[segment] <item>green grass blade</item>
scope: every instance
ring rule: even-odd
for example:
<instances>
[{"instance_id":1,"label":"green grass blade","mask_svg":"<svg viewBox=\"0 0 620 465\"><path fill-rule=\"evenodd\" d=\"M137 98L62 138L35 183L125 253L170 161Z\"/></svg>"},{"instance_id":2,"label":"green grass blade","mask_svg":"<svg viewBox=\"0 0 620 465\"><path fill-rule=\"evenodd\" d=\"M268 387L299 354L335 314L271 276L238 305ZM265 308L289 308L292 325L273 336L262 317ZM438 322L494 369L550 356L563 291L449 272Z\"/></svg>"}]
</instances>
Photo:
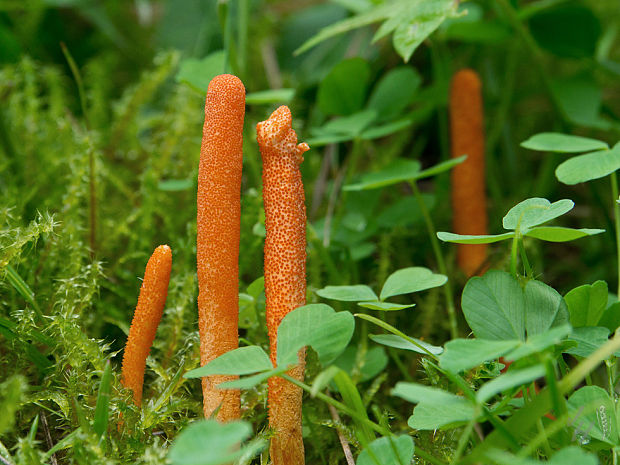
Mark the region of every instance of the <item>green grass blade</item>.
<instances>
[{"instance_id":1,"label":"green grass blade","mask_svg":"<svg viewBox=\"0 0 620 465\"><path fill-rule=\"evenodd\" d=\"M112 373L109 359L106 363L105 369L102 376L98 394L94 416L93 427L94 431L100 438L107 430L109 418L109 401L110 397Z\"/></svg>"}]
</instances>

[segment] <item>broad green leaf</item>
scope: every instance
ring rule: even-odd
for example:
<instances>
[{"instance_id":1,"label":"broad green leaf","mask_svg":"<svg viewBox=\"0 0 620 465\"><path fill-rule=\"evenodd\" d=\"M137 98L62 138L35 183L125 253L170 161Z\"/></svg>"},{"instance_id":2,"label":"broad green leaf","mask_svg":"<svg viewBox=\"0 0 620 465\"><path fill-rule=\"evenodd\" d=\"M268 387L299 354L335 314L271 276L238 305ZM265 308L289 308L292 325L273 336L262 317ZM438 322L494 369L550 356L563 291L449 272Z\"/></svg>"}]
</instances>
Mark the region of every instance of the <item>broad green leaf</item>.
<instances>
[{"instance_id":1,"label":"broad green leaf","mask_svg":"<svg viewBox=\"0 0 620 465\"><path fill-rule=\"evenodd\" d=\"M575 3L570 3L550 8L544 9L529 19L529 28L534 38L541 47L561 57L576 58L593 57L602 29L600 22L591 9L586 6Z\"/></svg>"},{"instance_id":2,"label":"broad green leaf","mask_svg":"<svg viewBox=\"0 0 620 465\"><path fill-rule=\"evenodd\" d=\"M93 425L93 429L100 438L107 431L109 416L109 401L111 389L112 371L110 362L108 360L101 378L94 415Z\"/></svg>"},{"instance_id":3,"label":"broad green leaf","mask_svg":"<svg viewBox=\"0 0 620 465\"><path fill-rule=\"evenodd\" d=\"M496 359L504 355L520 345L520 341L516 339L508 340L463 339L457 339L449 341L445 345L445 351L440 358L440 367L452 372L457 373L468 370L472 368L480 365L484 362Z\"/></svg>"},{"instance_id":4,"label":"broad green leaf","mask_svg":"<svg viewBox=\"0 0 620 465\"><path fill-rule=\"evenodd\" d=\"M545 375L545 369L544 365L536 365L534 366L519 370L512 370L486 383L477 391L476 396L477 401L481 403L487 402L490 399L497 394L521 385L529 383L532 381Z\"/></svg>"},{"instance_id":5,"label":"broad green leaf","mask_svg":"<svg viewBox=\"0 0 620 465\"><path fill-rule=\"evenodd\" d=\"M423 218L418 201L413 195L400 198L393 204L383 209L376 218L378 225L391 231L395 228L399 226L403 227L423 222ZM432 195L422 194L422 202L429 211L433 209L435 205L436 196Z\"/></svg>"},{"instance_id":6,"label":"broad green leaf","mask_svg":"<svg viewBox=\"0 0 620 465\"><path fill-rule=\"evenodd\" d=\"M337 312L326 304L310 304L296 309L285 316L278 328L277 348L278 346L277 361L278 366L288 366L297 362L297 354L300 349L306 346L311 346L316 352L323 366L328 365L342 353L348 344L353 334L355 324L353 315L347 311Z\"/></svg>"},{"instance_id":7,"label":"broad green leaf","mask_svg":"<svg viewBox=\"0 0 620 465\"><path fill-rule=\"evenodd\" d=\"M520 144L523 147L531 150L567 153L576 153L599 150L604 150L609 148L605 142L598 140L577 136L558 133L538 133Z\"/></svg>"},{"instance_id":8,"label":"broad green leaf","mask_svg":"<svg viewBox=\"0 0 620 465\"><path fill-rule=\"evenodd\" d=\"M401 465L411 463L414 452L414 443L412 438L406 435L398 436L382 437L375 440L368 445L360 454L355 465L377 465L377 460L380 465ZM372 456L368 451L372 451Z\"/></svg>"},{"instance_id":9,"label":"broad green leaf","mask_svg":"<svg viewBox=\"0 0 620 465\"><path fill-rule=\"evenodd\" d=\"M573 157L565 161L558 166L555 173L558 180L565 184L572 185L604 177L617 171L620 167L620 142L610 150L602 150L586 154Z\"/></svg>"},{"instance_id":10,"label":"broad green leaf","mask_svg":"<svg viewBox=\"0 0 620 465\"><path fill-rule=\"evenodd\" d=\"M292 100L295 94L295 89L291 88L282 88L280 89L272 89L254 92L246 94L246 104L251 105L255 104L256 105L277 103L278 104L287 104Z\"/></svg>"},{"instance_id":11,"label":"broad green leaf","mask_svg":"<svg viewBox=\"0 0 620 465\"><path fill-rule=\"evenodd\" d=\"M517 348L504 355L505 360L513 361L538 353L564 340L571 333L572 329L568 323L564 325L554 327L542 333L539 333L532 336L528 336L526 341L521 343Z\"/></svg>"},{"instance_id":12,"label":"broad green leaf","mask_svg":"<svg viewBox=\"0 0 620 465\"><path fill-rule=\"evenodd\" d=\"M185 58L180 64L176 77L176 82L183 82L188 84L195 89L203 93L206 93L210 81L216 76L225 72L226 62L226 55L224 50L220 50L210 54L203 59Z\"/></svg>"},{"instance_id":13,"label":"broad green leaf","mask_svg":"<svg viewBox=\"0 0 620 465\"><path fill-rule=\"evenodd\" d=\"M576 434L586 435L585 438L593 438L607 443L611 445L616 445L618 440L618 427L615 404L607 391L597 386L584 386L571 395L567 401L567 405L572 418L571 425L575 430Z\"/></svg>"},{"instance_id":14,"label":"broad green leaf","mask_svg":"<svg viewBox=\"0 0 620 465\"><path fill-rule=\"evenodd\" d=\"M545 226L538 226L526 231L525 236L531 237L550 242L566 242L602 233L606 230L600 229L589 229L585 228L577 229L563 227Z\"/></svg>"},{"instance_id":15,"label":"broad green leaf","mask_svg":"<svg viewBox=\"0 0 620 465\"><path fill-rule=\"evenodd\" d=\"M447 160L430 167L419 172L415 179L416 180L434 176L441 173L449 170L455 166L461 164L466 160L467 156L463 154L463 156L458 157Z\"/></svg>"},{"instance_id":16,"label":"broad green leaf","mask_svg":"<svg viewBox=\"0 0 620 465\"><path fill-rule=\"evenodd\" d=\"M369 338L375 342L390 347L401 349L408 350L427 355L427 353L419 347L407 340L395 334L381 334L377 335L369 335ZM437 355L441 354L443 351L442 347L432 345L415 338L411 338L431 353Z\"/></svg>"},{"instance_id":17,"label":"broad green leaf","mask_svg":"<svg viewBox=\"0 0 620 465\"><path fill-rule=\"evenodd\" d=\"M384 4L380 4L369 10L365 10L357 15L326 27L296 50L295 54L302 53L329 38L376 22L383 21L372 41L375 41L393 32L393 42L396 50L404 60L408 61L417 46L431 34L443 21L446 17L456 11L457 4L451 0L394 0Z\"/></svg>"},{"instance_id":18,"label":"broad green leaf","mask_svg":"<svg viewBox=\"0 0 620 465\"><path fill-rule=\"evenodd\" d=\"M408 11L405 11L403 16L399 18L395 16L390 19L396 20L397 24L393 34L393 40L394 48L404 60L408 62L416 48L431 34L435 31L448 16L455 13L458 3L451 0L409 0L408 7ZM375 41L379 36L381 28L375 36ZM388 20L384 25L390 21Z\"/></svg>"},{"instance_id":19,"label":"broad green leaf","mask_svg":"<svg viewBox=\"0 0 620 465\"><path fill-rule=\"evenodd\" d=\"M323 298L341 301L350 301L354 302L365 301L378 301L378 297L371 288L365 285L352 285L348 286L327 286L324 288L316 291L317 295Z\"/></svg>"},{"instance_id":20,"label":"broad green leaf","mask_svg":"<svg viewBox=\"0 0 620 465\"><path fill-rule=\"evenodd\" d=\"M361 364L359 382L364 382L375 377L384 370L387 364L388 360L387 356L383 347L374 346L368 349ZM358 351L357 346L350 345L332 364L340 368L351 376L357 360L357 353Z\"/></svg>"},{"instance_id":21,"label":"broad green leaf","mask_svg":"<svg viewBox=\"0 0 620 465\"><path fill-rule=\"evenodd\" d=\"M376 118L376 112L373 110L362 110L347 116L338 117L330 121L320 128L313 128L312 132L313 136L317 136L344 135L348 137L348 140L352 140L361 134Z\"/></svg>"},{"instance_id":22,"label":"broad green leaf","mask_svg":"<svg viewBox=\"0 0 620 465\"><path fill-rule=\"evenodd\" d=\"M400 397L410 402L419 404L415 407L413 414L408 420L408 424L411 428L421 430L431 430L454 424L471 420L475 414L475 408L473 404L463 397L455 395L437 388L430 387L412 383L399 382L392 391L392 395Z\"/></svg>"},{"instance_id":23,"label":"broad green leaf","mask_svg":"<svg viewBox=\"0 0 620 465\"><path fill-rule=\"evenodd\" d=\"M415 383L403 382L398 382L392 390L391 394L404 399L409 402L414 403L418 403L441 404L461 399L466 400L465 398L451 393L438 388L423 385Z\"/></svg>"},{"instance_id":24,"label":"broad green leaf","mask_svg":"<svg viewBox=\"0 0 620 465\"><path fill-rule=\"evenodd\" d=\"M496 17L492 20L483 20L471 22L460 22L452 24L442 33L442 38L464 42L498 45L512 37L512 30L505 24L499 22ZM471 4L467 4L467 11L471 8Z\"/></svg>"},{"instance_id":25,"label":"broad green leaf","mask_svg":"<svg viewBox=\"0 0 620 465\"><path fill-rule=\"evenodd\" d=\"M610 129L611 125L608 120L602 118L600 114L602 105L602 88L591 73L587 73L565 78L551 80L551 88L553 97L562 112L568 120L577 125L604 130Z\"/></svg>"},{"instance_id":26,"label":"broad green leaf","mask_svg":"<svg viewBox=\"0 0 620 465\"><path fill-rule=\"evenodd\" d=\"M247 346L238 348L227 352L201 367L188 372L183 376L186 378L196 378L213 375L239 375L250 374L265 371L272 370L273 366L269 357L261 347L257 346Z\"/></svg>"},{"instance_id":27,"label":"broad green leaf","mask_svg":"<svg viewBox=\"0 0 620 465\"><path fill-rule=\"evenodd\" d=\"M530 198L521 202L511 209L503 218L503 228L510 230L515 230L518 228L523 232L530 228L537 226L560 216L571 210L574 206L574 201L567 199L563 199L552 203L548 200L543 198Z\"/></svg>"},{"instance_id":28,"label":"broad green leaf","mask_svg":"<svg viewBox=\"0 0 620 465\"><path fill-rule=\"evenodd\" d=\"M412 117L405 117L389 123L379 125L375 124L372 125L366 129L360 134L360 138L366 140L370 140L383 137L395 133L411 126L416 120Z\"/></svg>"},{"instance_id":29,"label":"broad green leaf","mask_svg":"<svg viewBox=\"0 0 620 465\"><path fill-rule=\"evenodd\" d=\"M436 234L439 239L445 242L468 244L480 244L493 243L513 238L514 236L514 232L510 232L497 235L463 235L441 231Z\"/></svg>"},{"instance_id":30,"label":"broad green leaf","mask_svg":"<svg viewBox=\"0 0 620 465\"><path fill-rule=\"evenodd\" d=\"M343 33L389 18L393 11L393 7L390 3L377 6L370 10L338 22L322 29L314 36L301 45L294 53L296 55L300 54L328 39Z\"/></svg>"},{"instance_id":31,"label":"broad green leaf","mask_svg":"<svg viewBox=\"0 0 620 465\"><path fill-rule=\"evenodd\" d=\"M574 328L572 333L567 340L577 342L577 346L566 349L564 352L573 355L583 357L587 357L608 341L609 333L609 329L602 327L582 327L578 328Z\"/></svg>"},{"instance_id":32,"label":"broad green leaf","mask_svg":"<svg viewBox=\"0 0 620 465\"><path fill-rule=\"evenodd\" d=\"M498 465L539 465L543 464L550 465L600 465L596 455L592 453L584 451L580 446L569 446L555 453L550 460L543 462L534 459L518 457L510 453L498 449L494 449L486 452L486 456L491 459Z\"/></svg>"},{"instance_id":33,"label":"broad green leaf","mask_svg":"<svg viewBox=\"0 0 620 465\"><path fill-rule=\"evenodd\" d=\"M422 80L418 72L413 68L409 66L401 66L392 69L381 78L373 90L367 104L367 108L375 110L382 121L397 117L413 100Z\"/></svg>"},{"instance_id":34,"label":"broad green leaf","mask_svg":"<svg viewBox=\"0 0 620 465\"><path fill-rule=\"evenodd\" d=\"M384 300L390 297L405 294L416 292L444 285L448 279L445 275L437 274L426 268L422 267L411 267L398 270L390 275L385 282L381 292L380 299Z\"/></svg>"},{"instance_id":35,"label":"broad green leaf","mask_svg":"<svg viewBox=\"0 0 620 465\"><path fill-rule=\"evenodd\" d=\"M232 463L245 452L243 447L239 449L239 444L251 435L252 429L249 423L241 421L237 421L221 424L215 420L198 420L187 427L177 436L169 450L168 457L172 465L216 465Z\"/></svg>"},{"instance_id":36,"label":"broad green leaf","mask_svg":"<svg viewBox=\"0 0 620 465\"><path fill-rule=\"evenodd\" d=\"M614 332L620 325L620 302L614 302L606 308L598 323L598 326L602 326L608 328L610 332Z\"/></svg>"},{"instance_id":37,"label":"broad green leaf","mask_svg":"<svg viewBox=\"0 0 620 465\"><path fill-rule=\"evenodd\" d=\"M344 186L342 190L351 191L356 191L379 188L399 183L405 181L412 180L416 178L420 171L421 166L418 161L403 159L397 159L388 166L379 171L362 175L358 182Z\"/></svg>"},{"instance_id":38,"label":"broad green leaf","mask_svg":"<svg viewBox=\"0 0 620 465\"><path fill-rule=\"evenodd\" d=\"M607 282L599 280L592 284L583 285L569 291L564 298L567 304L570 315L570 322L573 327L596 326L601 318L607 306L608 292Z\"/></svg>"},{"instance_id":39,"label":"broad green leaf","mask_svg":"<svg viewBox=\"0 0 620 465\"><path fill-rule=\"evenodd\" d=\"M491 270L482 277L471 278L465 286L462 296L462 308L467 321L477 338L495 340L525 340L525 297L518 281L507 272Z\"/></svg>"},{"instance_id":40,"label":"broad green leaf","mask_svg":"<svg viewBox=\"0 0 620 465\"><path fill-rule=\"evenodd\" d=\"M569 323L569 313L565 302L561 295L551 287L539 281L531 280L527 282L524 293L525 297L525 310L526 330L528 337L545 332L553 327L559 326L563 326Z\"/></svg>"},{"instance_id":41,"label":"broad green leaf","mask_svg":"<svg viewBox=\"0 0 620 465\"><path fill-rule=\"evenodd\" d=\"M416 304L397 304L388 302L374 301L370 301L366 302L359 302L358 305L362 307L374 310L389 311L395 311L402 310L408 308L414 307Z\"/></svg>"},{"instance_id":42,"label":"broad green leaf","mask_svg":"<svg viewBox=\"0 0 620 465\"><path fill-rule=\"evenodd\" d=\"M270 377L282 374L286 372L286 367L279 368L261 372L254 375L241 378L231 381L224 382L217 385L217 389L251 389L265 381Z\"/></svg>"},{"instance_id":43,"label":"broad green leaf","mask_svg":"<svg viewBox=\"0 0 620 465\"><path fill-rule=\"evenodd\" d=\"M471 420L475 415L475 407L465 399L457 396L456 398L442 403L429 403L423 402L417 405L409 418L407 423L410 428L418 430L433 430L446 427L444 428L456 427Z\"/></svg>"},{"instance_id":44,"label":"broad green leaf","mask_svg":"<svg viewBox=\"0 0 620 465\"><path fill-rule=\"evenodd\" d=\"M320 109L327 115L350 115L362 109L366 96L370 74L370 67L367 61L361 58L356 57L341 62L335 66L321 82L318 89L317 100Z\"/></svg>"},{"instance_id":45,"label":"broad green leaf","mask_svg":"<svg viewBox=\"0 0 620 465\"><path fill-rule=\"evenodd\" d=\"M247 293L253 297L255 299L257 299L261 294L264 290L264 279L263 275L252 282L247 288Z\"/></svg>"}]
</instances>

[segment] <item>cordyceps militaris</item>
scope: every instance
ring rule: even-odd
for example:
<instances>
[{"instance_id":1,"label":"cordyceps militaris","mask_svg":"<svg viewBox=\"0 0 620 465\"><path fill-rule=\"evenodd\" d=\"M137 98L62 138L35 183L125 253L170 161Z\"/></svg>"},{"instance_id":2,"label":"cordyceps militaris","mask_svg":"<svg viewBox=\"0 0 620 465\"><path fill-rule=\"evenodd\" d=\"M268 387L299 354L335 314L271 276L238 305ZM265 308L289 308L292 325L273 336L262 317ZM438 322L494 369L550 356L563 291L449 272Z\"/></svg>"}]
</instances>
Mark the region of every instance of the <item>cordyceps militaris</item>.
<instances>
[{"instance_id":1,"label":"cordyceps militaris","mask_svg":"<svg viewBox=\"0 0 620 465\"><path fill-rule=\"evenodd\" d=\"M240 230L240 199L242 167L242 137L245 109L245 89L243 84L236 76L226 74L217 76L210 82L206 96L205 113L198 179L197 208L197 267L199 291L198 300L201 366L225 353L238 347L238 270ZM210 376L202 379L204 416L209 418L217 411L217 420L225 422L240 418L240 390L222 390L217 388L217 384L235 379L235 376Z\"/></svg>"},{"instance_id":2,"label":"cordyceps militaris","mask_svg":"<svg viewBox=\"0 0 620 465\"><path fill-rule=\"evenodd\" d=\"M485 184L484 135L483 106L481 91L481 82L476 72L470 69L464 69L457 72L453 77L451 85L450 100L451 154L453 158L467 155L467 159L453 169L451 174L452 186L453 228L455 233L463 235L488 235ZM468 277L482 273L486 270L487 244L457 244L457 265Z\"/></svg>"},{"instance_id":3,"label":"cordyceps militaris","mask_svg":"<svg viewBox=\"0 0 620 465\"><path fill-rule=\"evenodd\" d=\"M172 263L172 251L168 245L160 245L154 251L147 264L137 304L133 318L124 352L122 367L122 382L123 386L133 391L133 399L136 406L141 406L144 375L147 357L154 340L156 332L162 316L167 296Z\"/></svg>"},{"instance_id":4,"label":"cordyceps militaris","mask_svg":"<svg viewBox=\"0 0 620 465\"><path fill-rule=\"evenodd\" d=\"M285 106L280 106L267 120L257 124L257 136L263 162L263 194L266 234L264 252L264 264L266 307L266 315L272 363L276 363L278 326L285 315L296 308L305 304L306 286L306 214L304 190L299 166L303 159L303 153L310 149L306 143L297 144L296 132L291 128L292 118L290 110ZM302 390L280 377L271 377L268 384L269 422L275 434L271 441L270 454L273 465L299 465L304 463L304 449L302 437L302 420L301 416ZM299 352L299 364L287 374L298 379L303 380L305 351Z\"/></svg>"}]
</instances>

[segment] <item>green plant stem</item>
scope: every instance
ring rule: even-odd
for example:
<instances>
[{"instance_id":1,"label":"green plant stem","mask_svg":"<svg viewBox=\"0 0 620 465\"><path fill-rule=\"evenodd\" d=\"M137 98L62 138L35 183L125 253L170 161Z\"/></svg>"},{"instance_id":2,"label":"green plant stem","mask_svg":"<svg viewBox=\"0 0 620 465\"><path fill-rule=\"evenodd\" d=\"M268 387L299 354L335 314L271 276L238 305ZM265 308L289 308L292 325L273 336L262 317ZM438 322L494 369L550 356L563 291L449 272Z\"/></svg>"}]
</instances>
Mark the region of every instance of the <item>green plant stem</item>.
<instances>
[{"instance_id":1,"label":"green plant stem","mask_svg":"<svg viewBox=\"0 0 620 465\"><path fill-rule=\"evenodd\" d=\"M365 314L353 314L358 318L369 321L406 340L419 348L432 358L437 361L439 360L437 356L432 353L427 349L416 341L402 332L396 328L381 320L369 315Z\"/></svg>"},{"instance_id":2,"label":"green plant stem","mask_svg":"<svg viewBox=\"0 0 620 465\"><path fill-rule=\"evenodd\" d=\"M497 0L497 3L504 12L512 26L521 37L533 61L537 68L544 86L546 87L554 108L560 117L564 120L565 116L563 112L559 108L557 103L553 97L553 89L551 84L551 80L545 69L544 62L544 57L539 47L527 28L522 22L517 12L508 0Z\"/></svg>"},{"instance_id":3,"label":"green plant stem","mask_svg":"<svg viewBox=\"0 0 620 465\"><path fill-rule=\"evenodd\" d=\"M513 239L511 250L511 259L510 264L511 272L515 278L518 278L517 266L518 260L518 250L519 232L515 230L515 235Z\"/></svg>"},{"instance_id":4,"label":"green plant stem","mask_svg":"<svg viewBox=\"0 0 620 465\"><path fill-rule=\"evenodd\" d=\"M393 434L386 428L374 422L365 416L358 414L355 410L351 409L345 405L329 396L319 391L314 396L334 407L353 418L368 425L372 429L383 436L389 436ZM424 460L434 465L447 465L445 462L425 452L416 446L414 453ZM310 394L312 387L296 379L285 374L278 375Z\"/></svg>"},{"instance_id":5,"label":"green plant stem","mask_svg":"<svg viewBox=\"0 0 620 465\"><path fill-rule=\"evenodd\" d=\"M613 205L615 225L617 260L618 286L617 291L617 295L620 299L620 205L617 201L619 197L618 183L617 179L617 175L615 172L610 175L613 201Z\"/></svg>"},{"instance_id":6,"label":"green plant stem","mask_svg":"<svg viewBox=\"0 0 620 465\"><path fill-rule=\"evenodd\" d=\"M541 437L543 446L547 457L551 457L553 454L552 449L549 443L547 434L543 423L541 419L539 418L537 422L537 426L538 428L539 434Z\"/></svg>"},{"instance_id":7,"label":"green plant stem","mask_svg":"<svg viewBox=\"0 0 620 465\"><path fill-rule=\"evenodd\" d=\"M415 181L409 183L422 213L435 257L441 274L447 275L447 270L439 242L436 235L436 230L430 214L425 204ZM451 338L454 339L458 337L458 327L454 302L454 298L450 279L442 288L444 293L448 310Z\"/></svg>"},{"instance_id":8,"label":"green plant stem","mask_svg":"<svg viewBox=\"0 0 620 465\"><path fill-rule=\"evenodd\" d=\"M466 446L469 441L469 438L473 431L473 428L476 423L477 419L480 414L479 407L477 409L473 417L467 425L460 437L458 443L457 448L454 454L452 459L452 463L457 463L464 451Z\"/></svg>"},{"instance_id":9,"label":"green plant stem","mask_svg":"<svg viewBox=\"0 0 620 465\"><path fill-rule=\"evenodd\" d=\"M528 259L525 250L522 237L521 239L520 237L518 246L519 248L520 254L525 270L525 272L527 277L533 277L533 273Z\"/></svg>"},{"instance_id":10,"label":"green plant stem","mask_svg":"<svg viewBox=\"0 0 620 465\"><path fill-rule=\"evenodd\" d=\"M96 189L95 166L95 157L94 148L89 134L87 136L89 164L89 242L91 257L92 259L96 252L97 245L96 238ZM61 42L61 49L74 77L77 86L79 99L83 117L84 119L87 133L90 132L91 125L86 105L86 98L82 78L78 67L76 63L65 44Z\"/></svg>"}]
</instances>

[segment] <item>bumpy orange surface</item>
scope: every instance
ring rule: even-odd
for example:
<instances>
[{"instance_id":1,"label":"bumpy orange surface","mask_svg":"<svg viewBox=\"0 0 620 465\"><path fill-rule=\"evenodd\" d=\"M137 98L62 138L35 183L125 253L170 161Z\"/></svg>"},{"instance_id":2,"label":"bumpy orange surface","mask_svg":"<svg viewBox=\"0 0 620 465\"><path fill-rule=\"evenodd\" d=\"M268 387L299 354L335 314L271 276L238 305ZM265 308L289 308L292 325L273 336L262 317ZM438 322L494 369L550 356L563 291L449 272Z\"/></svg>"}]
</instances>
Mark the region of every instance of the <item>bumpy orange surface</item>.
<instances>
[{"instance_id":1,"label":"bumpy orange surface","mask_svg":"<svg viewBox=\"0 0 620 465\"><path fill-rule=\"evenodd\" d=\"M197 209L197 267L199 290L198 300L201 361L203 365L226 352L238 347L238 266L240 231L240 199L242 168L242 136L245 108L245 88L237 77L230 75L219 75L210 82L207 93L198 180ZM240 418L240 394L238 390L222 390L215 388L218 384L235 378L228 376L212 376L202 378L204 415L209 418L217 411L217 419L224 422Z\"/></svg>"},{"instance_id":2,"label":"bumpy orange surface","mask_svg":"<svg viewBox=\"0 0 620 465\"><path fill-rule=\"evenodd\" d=\"M306 143L297 144L297 135L291 127L292 119L289 107L281 106L266 120L257 124L258 141L263 161L263 192L266 234L264 252L264 265L267 325L270 342L271 360L275 364L276 358L277 328L285 315L296 308L305 304L306 284L305 270L306 252L306 214L304 190L299 166L303 159L303 153L310 149ZM301 431L301 412L302 390L281 378L270 378L268 398L270 426L276 433L271 442L270 455L274 465L299 465L304 463L304 450ZM288 373L299 379L304 379L304 351L299 353L299 365Z\"/></svg>"},{"instance_id":3,"label":"bumpy orange surface","mask_svg":"<svg viewBox=\"0 0 620 465\"><path fill-rule=\"evenodd\" d=\"M147 264L137 304L125 348L122 366L122 385L132 390L134 403L139 406L141 405L144 375L147 357L154 340L157 328L161 319L167 295L172 262L172 253L170 247L166 245L160 245L154 251Z\"/></svg>"},{"instance_id":4,"label":"bumpy orange surface","mask_svg":"<svg viewBox=\"0 0 620 465\"><path fill-rule=\"evenodd\" d=\"M452 157L458 157L465 154L469 157L452 171L452 191L453 223L454 233L465 235L488 235L485 184L484 135L483 108L480 79L475 71L468 69L458 71L453 77L450 98L450 118L452 149ZM487 244L459 244L457 250L457 263L467 276L481 273L486 269Z\"/></svg>"}]
</instances>

